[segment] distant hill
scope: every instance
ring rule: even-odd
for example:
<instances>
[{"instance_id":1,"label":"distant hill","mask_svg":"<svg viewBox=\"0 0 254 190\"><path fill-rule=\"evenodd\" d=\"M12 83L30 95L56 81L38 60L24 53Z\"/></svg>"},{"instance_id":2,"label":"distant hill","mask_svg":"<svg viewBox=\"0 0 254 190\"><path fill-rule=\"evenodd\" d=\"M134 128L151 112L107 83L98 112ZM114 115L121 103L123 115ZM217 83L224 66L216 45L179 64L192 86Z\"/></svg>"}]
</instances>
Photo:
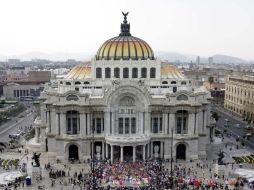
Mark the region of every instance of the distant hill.
<instances>
[{"instance_id":1,"label":"distant hill","mask_svg":"<svg viewBox=\"0 0 254 190\"><path fill-rule=\"evenodd\" d=\"M162 51L158 52L155 52L155 57L157 57L163 60L166 60L170 62L178 62L176 61L183 62L190 62L191 60L191 58L182 54L174 52L169 52Z\"/></svg>"},{"instance_id":2,"label":"distant hill","mask_svg":"<svg viewBox=\"0 0 254 190\"><path fill-rule=\"evenodd\" d=\"M230 56L217 54L218 55L214 55L213 58L213 62L216 63L235 63L233 64L242 63L248 63L248 61L240 58Z\"/></svg>"},{"instance_id":3,"label":"distant hill","mask_svg":"<svg viewBox=\"0 0 254 190\"><path fill-rule=\"evenodd\" d=\"M179 54L181 53L171 52L162 51L160 52L155 52L155 56L163 60L166 60L170 62L177 62L175 61L184 62L191 62L191 60L194 64L196 61L197 55ZM248 63L248 61L240 58L226 55L215 54L217 55L210 56L213 57L213 62L216 63L226 63L235 64L244 63ZM200 62L203 63L208 63L208 57L200 57Z\"/></svg>"},{"instance_id":4,"label":"distant hill","mask_svg":"<svg viewBox=\"0 0 254 190\"><path fill-rule=\"evenodd\" d=\"M44 59L54 61L65 61L68 59L74 59L78 61L86 61L91 59L95 54L95 53L88 52L70 53L59 52L55 53L32 52L31 52L25 54L9 56L4 56L0 55L0 61L4 61L8 59L19 59L22 61L28 61L34 59ZM183 62L188 63L193 62L195 64L197 55L183 54L175 52L159 51L155 53L155 57L171 62ZM234 64L245 63L249 63L254 62L254 60L253 60L249 62L246 60L239 58L226 55L223 55L217 54L211 57L213 57L213 62L216 63L227 63ZM208 58L206 57L202 57L201 55L200 59L201 63L208 63Z\"/></svg>"},{"instance_id":5,"label":"distant hill","mask_svg":"<svg viewBox=\"0 0 254 190\"><path fill-rule=\"evenodd\" d=\"M93 55L90 53L85 52L81 53L66 53L62 52L52 53L34 52L30 52L28 53L27 53L19 55L15 55L6 57L0 56L0 60L15 59L19 59L22 61L28 61L34 59L44 59L54 61L65 61L68 59L74 59L78 61L84 61L89 60L91 59Z\"/></svg>"}]
</instances>

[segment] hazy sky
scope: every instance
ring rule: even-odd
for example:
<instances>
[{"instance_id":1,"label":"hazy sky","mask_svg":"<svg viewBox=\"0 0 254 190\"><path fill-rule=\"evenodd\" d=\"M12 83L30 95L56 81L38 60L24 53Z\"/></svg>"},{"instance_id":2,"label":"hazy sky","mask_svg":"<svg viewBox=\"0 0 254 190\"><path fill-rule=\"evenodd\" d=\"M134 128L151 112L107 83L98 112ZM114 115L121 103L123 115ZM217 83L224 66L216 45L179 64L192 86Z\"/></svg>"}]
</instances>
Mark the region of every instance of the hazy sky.
<instances>
[{"instance_id":1,"label":"hazy sky","mask_svg":"<svg viewBox=\"0 0 254 190\"><path fill-rule=\"evenodd\" d=\"M142 38L150 44L154 51L167 51L206 56L210 56L216 54L225 54L239 57L250 60L254 58L254 0L142 0L37 0L0 0L0 54L5 56L37 51L48 53L61 52L91 52L95 54L100 45L106 40L119 34L120 30L120 24L123 19L121 11L129 11L128 21L130 22L132 35Z\"/></svg>"}]
</instances>

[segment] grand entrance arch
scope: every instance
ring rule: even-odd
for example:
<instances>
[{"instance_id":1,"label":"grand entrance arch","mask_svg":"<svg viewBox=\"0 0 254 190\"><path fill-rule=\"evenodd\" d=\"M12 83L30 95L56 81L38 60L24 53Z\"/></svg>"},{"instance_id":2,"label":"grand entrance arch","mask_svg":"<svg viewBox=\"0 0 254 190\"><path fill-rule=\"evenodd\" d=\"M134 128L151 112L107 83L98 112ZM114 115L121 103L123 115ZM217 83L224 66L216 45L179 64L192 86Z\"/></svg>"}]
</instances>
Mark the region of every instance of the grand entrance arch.
<instances>
[{"instance_id":1,"label":"grand entrance arch","mask_svg":"<svg viewBox=\"0 0 254 190\"><path fill-rule=\"evenodd\" d=\"M180 145L177 145L176 152L176 159L185 160L186 158L186 145L182 144L178 144Z\"/></svg>"},{"instance_id":2,"label":"grand entrance arch","mask_svg":"<svg viewBox=\"0 0 254 190\"><path fill-rule=\"evenodd\" d=\"M69 160L78 160L79 159L79 155L78 146L76 145L70 145L69 148Z\"/></svg>"}]
</instances>

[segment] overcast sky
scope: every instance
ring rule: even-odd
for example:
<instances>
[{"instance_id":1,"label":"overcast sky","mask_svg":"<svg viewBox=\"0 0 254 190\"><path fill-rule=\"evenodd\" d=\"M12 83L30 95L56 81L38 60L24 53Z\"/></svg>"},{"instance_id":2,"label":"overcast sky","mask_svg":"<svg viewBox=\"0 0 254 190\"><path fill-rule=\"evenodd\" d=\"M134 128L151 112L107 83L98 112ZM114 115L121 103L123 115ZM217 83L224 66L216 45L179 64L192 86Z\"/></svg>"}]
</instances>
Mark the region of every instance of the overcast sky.
<instances>
[{"instance_id":1,"label":"overcast sky","mask_svg":"<svg viewBox=\"0 0 254 190\"><path fill-rule=\"evenodd\" d=\"M132 35L142 38L150 44L154 51L167 51L204 56L210 56L216 54L224 54L243 58L249 60L254 58L254 0L155 0L153 1L147 0L43 0L0 0L0 55L8 56L15 54L20 54L37 51L48 53L63 52L89 52L95 54L100 45L106 40L119 34L120 30L120 24L123 19L121 11L129 11L128 21L130 22Z\"/></svg>"}]
</instances>

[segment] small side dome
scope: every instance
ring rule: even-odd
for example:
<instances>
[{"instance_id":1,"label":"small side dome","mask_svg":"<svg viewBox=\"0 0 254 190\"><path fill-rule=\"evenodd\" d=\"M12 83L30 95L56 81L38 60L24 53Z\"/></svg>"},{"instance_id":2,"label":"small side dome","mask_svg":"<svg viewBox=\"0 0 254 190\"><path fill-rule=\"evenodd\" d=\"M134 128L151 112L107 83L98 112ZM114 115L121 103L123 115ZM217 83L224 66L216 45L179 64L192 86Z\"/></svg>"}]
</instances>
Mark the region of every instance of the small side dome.
<instances>
[{"instance_id":1,"label":"small side dome","mask_svg":"<svg viewBox=\"0 0 254 190\"><path fill-rule=\"evenodd\" d=\"M161 77L164 79L185 79L185 76L174 66L166 64L163 63L161 69Z\"/></svg>"},{"instance_id":2,"label":"small side dome","mask_svg":"<svg viewBox=\"0 0 254 190\"><path fill-rule=\"evenodd\" d=\"M67 74L65 78L68 79L84 79L91 78L91 68L90 64L86 63L88 64L82 65L78 65L72 68L72 70Z\"/></svg>"}]
</instances>

